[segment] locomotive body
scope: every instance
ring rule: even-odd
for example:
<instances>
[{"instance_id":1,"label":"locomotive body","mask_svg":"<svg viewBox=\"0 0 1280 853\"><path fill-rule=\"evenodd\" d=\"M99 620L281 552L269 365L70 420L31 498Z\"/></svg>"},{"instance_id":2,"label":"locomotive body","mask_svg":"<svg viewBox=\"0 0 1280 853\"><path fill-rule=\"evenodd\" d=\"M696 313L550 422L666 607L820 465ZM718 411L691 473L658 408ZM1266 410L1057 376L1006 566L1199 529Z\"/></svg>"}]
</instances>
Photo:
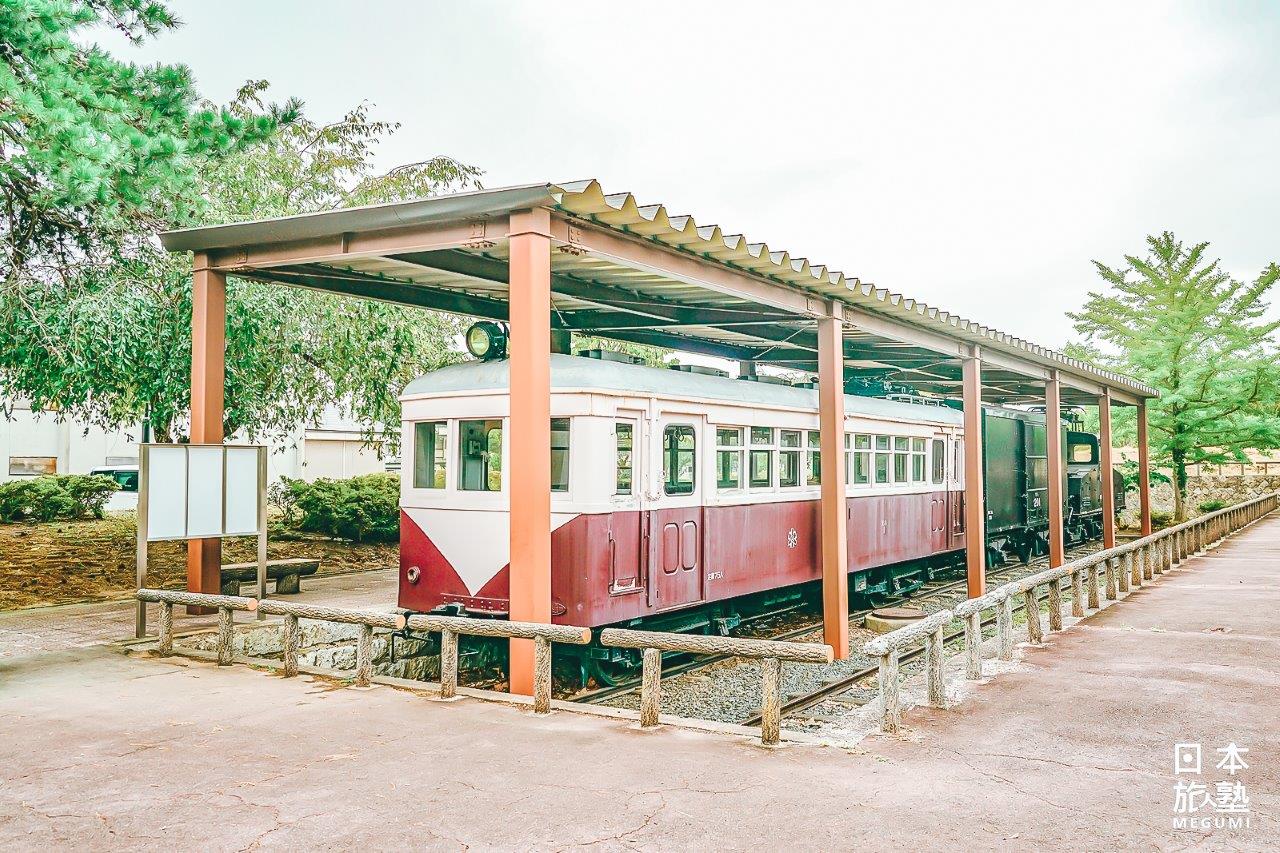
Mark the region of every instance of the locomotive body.
<instances>
[{"instance_id":1,"label":"locomotive body","mask_svg":"<svg viewBox=\"0 0 1280 853\"><path fill-rule=\"evenodd\" d=\"M552 359L552 620L594 627L645 618L667 627L693 627L711 620L730 627L738 613L722 608L697 617L670 614L753 595L794 595L795 586L820 578L817 529L821 471L815 390L553 354ZM508 410L506 361L489 361L450 366L413 382L403 394L404 445L413 462L403 466L400 606L413 611L447 610L472 615L506 616L508 579L507 450L502 435ZM845 466L849 476L849 563L855 594L887 596L923 582L964 548L959 411L850 395L847 399Z\"/></svg>"},{"instance_id":2,"label":"locomotive body","mask_svg":"<svg viewBox=\"0 0 1280 853\"><path fill-rule=\"evenodd\" d=\"M729 631L744 615L802 596L819 578L821 459L816 389L764 381L742 381L698 369L666 370L625 363L604 352L598 357L551 355L552 617L555 622L594 627L638 623L659 630ZM413 381L403 393L400 607L417 612L433 611L502 618L508 614L509 523L507 482L508 361L491 359L450 366ZM964 565L963 414L950 406L846 394L844 452L851 598L870 605L909 591L949 568ZM983 433L989 524L988 549L993 565L1009 554L1025 559L1043 547L1048 522L1044 414L984 406ZM1065 430L1064 450L1070 461L1067 516L1071 535L1090 536L1100 515L1096 439ZM1077 460L1078 445L1092 449L1092 464Z\"/></svg>"}]
</instances>

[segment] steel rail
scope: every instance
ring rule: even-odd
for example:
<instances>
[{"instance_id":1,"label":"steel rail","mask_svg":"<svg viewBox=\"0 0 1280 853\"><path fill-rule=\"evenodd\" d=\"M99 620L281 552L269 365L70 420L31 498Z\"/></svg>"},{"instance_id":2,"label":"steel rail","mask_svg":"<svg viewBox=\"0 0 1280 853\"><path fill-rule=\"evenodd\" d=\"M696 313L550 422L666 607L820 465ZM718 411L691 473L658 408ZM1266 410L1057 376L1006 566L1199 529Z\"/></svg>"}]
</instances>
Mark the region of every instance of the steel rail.
<instances>
[{"instance_id":1,"label":"steel rail","mask_svg":"<svg viewBox=\"0 0 1280 853\"><path fill-rule=\"evenodd\" d=\"M920 601L958 589L966 588L967 581L962 579L930 589L925 586L919 587L910 594L897 597L875 607L849 613L850 621L863 618L874 610L894 606L911 601ZM570 697L571 701L587 704L596 704L618 696L637 691L642 680L638 677L618 684ZM668 666L664 662L662 680L666 681L679 675L699 670L731 658L730 654L693 657ZM763 639L788 640L821 630L822 622L816 622ZM1047 556L1040 556L1026 564L1017 564L988 573L989 578L1028 567L1048 560ZM1087 547L1091 554L1095 543L1091 542L1073 547L1071 554ZM787 714L787 706L784 702L783 713Z\"/></svg>"}]
</instances>

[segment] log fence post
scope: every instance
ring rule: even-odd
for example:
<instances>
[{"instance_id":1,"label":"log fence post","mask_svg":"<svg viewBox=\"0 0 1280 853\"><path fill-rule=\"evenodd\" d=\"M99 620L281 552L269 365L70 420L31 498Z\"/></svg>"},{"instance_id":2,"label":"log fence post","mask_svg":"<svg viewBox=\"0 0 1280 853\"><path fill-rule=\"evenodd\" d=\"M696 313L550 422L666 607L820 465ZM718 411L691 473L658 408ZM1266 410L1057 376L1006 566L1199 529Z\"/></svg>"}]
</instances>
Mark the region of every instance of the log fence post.
<instances>
[{"instance_id":1,"label":"log fence post","mask_svg":"<svg viewBox=\"0 0 1280 853\"><path fill-rule=\"evenodd\" d=\"M1098 577L1098 567L1096 563L1088 566L1086 570L1087 574L1086 578L1087 586L1087 605L1089 609L1098 609L1100 605L1100 601Z\"/></svg>"},{"instance_id":2,"label":"log fence post","mask_svg":"<svg viewBox=\"0 0 1280 853\"><path fill-rule=\"evenodd\" d=\"M1118 596L1118 584L1116 575L1117 563L1118 558L1112 557L1108 557L1105 561L1105 598L1109 601L1117 600Z\"/></svg>"},{"instance_id":3,"label":"log fence post","mask_svg":"<svg viewBox=\"0 0 1280 853\"><path fill-rule=\"evenodd\" d=\"M1118 589L1118 594L1128 594L1130 590L1130 578L1132 571L1132 565L1136 552L1131 550L1124 553L1121 559L1117 575Z\"/></svg>"},{"instance_id":4,"label":"log fence post","mask_svg":"<svg viewBox=\"0 0 1280 853\"><path fill-rule=\"evenodd\" d=\"M775 745L780 742L781 708L781 660L775 656L761 659L762 688L761 721L762 742L766 745Z\"/></svg>"},{"instance_id":5,"label":"log fence post","mask_svg":"<svg viewBox=\"0 0 1280 853\"><path fill-rule=\"evenodd\" d=\"M168 602L160 602L157 655L164 657L171 656L173 652L173 637L174 633L173 618L173 605Z\"/></svg>"},{"instance_id":6,"label":"log fence post","mask_svg":"<svg viewBox=\"0 0 1280 853\"><path fill-rule=\"evenodd\" d=\"M284 618L283 647L282 654L284 677L293 677L298 675L298 654L301 643L301 631L298 617L292 614L287 614Z\"/></svg>"},{"instance_id":7,"label":"log fence post","mask_svg":"<svg viewBox=\"0 0 1280 853\"><path fill-rule=\"evenodd\" d=\"M218 608L217 662L219 666L231 665L233 661L233 644L235 635L232 608L223 606Z\"/></svg>"},{"instance_id":8,"label":"log fence post","mask_svg":"<svg viewBox=\"0 0 1280 853\"><path fill-rule=\"evenodd\" d=\"M535 637L534 674L535 678L533 704L534 712L538 714L548 714L551 710L551 665L552 661L551 648L551 641L545 636Z\"/></svg>"},{"instance_id":9,"label":"log fence post","mask_svg":"<svg viewBox=\"0 0 1280 853\"><path fill-rule=\"evenodd\" d=\"M999 658L1006 661L1013 660L1014 642L1012 626L1012 598L1008 595L1004 595L997 604L997 623Z\"/></svg>"},{"instance_id":10,"label":"log fence post","mask_svg":"<svg viewBox=\"0 0 1280 853\"><path fill-rule=\"evenodd\" d=\"M964 623L965 656L966 660L966 679L971 680L978 680L982 678L981 629L981 614L978 610L966 617Z\"/></svg>"},{"instance_id":11,"label":"log fence post","mask_svg":"<svg viewBox=\"0 0 1280 853\"><path fill-rule=\"evenodd\" d=\"M1061 578L1054 578L1048 586L1048 618L1050 632L1063 630L1062 617Z\"/></svg>"},{"instance_id":12,"label":"log fence post","mask_svg":"<svg viewBox=\"0 0 1280 853\"><path fill-rule=\"evenodd\" d=\"M1031 587L1025 590L1023 607L1027 625L1029 643L1038 644L1043 641L1043 631L1040 617L1038 592L1036 587Z\"/></svg>"},{"instance_id":13,"label":"log fence post","mask_svg":"<svg viewBox=\"0 0 1280 853\"><path fill-rule=\"evenodd\" d=\"M661 699L662 661L662 651L655 648L647 648L643 650L641 697L640 702L640 728L650 728L659 725Z\"/></svg>"},{"instance_id":14,"label":"log fence post","mask_svg":"<svg viewBox=\"0 0 1280 853\"><path fill-rule=\"evenodd\" d=\"M1082 617L1085 615L1083 570L1078 569L1071 572L1072 598L1072 616L1077 617Z\"/></svg>"},{"instance_id":15,"label":"log fence post","mask_svg":"<svg viewBox=\"0 0 1280 853\"><path fill-rule=\"evenodd\" d=\"M943 668L945 651L944 646L944 634L942 626L938 626L932 633L925 636L925 657L928 703L933 707L942 708L946 706L945 688L943 678Z\"/></svg>"},{"instance_id":16,"label":"log fence post","mask_svg":"<svg viewBox=\"0 0 1280 853\"><path fill-rule=\"evenodd\" d=\"M441 630L441 669L439 698L444 699L452 699L456 697L458 682L458 632L446 628Z\"/></svg>"},{"instance_id":17,"label":"log fence post","mask_svg":"<svg viewBox=\"0 0 1280 853\"><path fill-rule=\"evenodd\" d=\"M880 656L878 666L878 678L883 704L883 710L880 729L885 733L896 733L900 730L901 721L899 659L896 650L891 650L887 653Z\"/></svg>"},{"instance_id":18,"label":"log fence post","mask_svg":"<svg viewBox=\"0 0 1280 853\"><path fill-rule=\"evenodd\" d=\"M358 629L355 674L355 686L366 687L370 685L373 672L373 626L366 624L361 624Z\"/></svg>"}]
</instances>

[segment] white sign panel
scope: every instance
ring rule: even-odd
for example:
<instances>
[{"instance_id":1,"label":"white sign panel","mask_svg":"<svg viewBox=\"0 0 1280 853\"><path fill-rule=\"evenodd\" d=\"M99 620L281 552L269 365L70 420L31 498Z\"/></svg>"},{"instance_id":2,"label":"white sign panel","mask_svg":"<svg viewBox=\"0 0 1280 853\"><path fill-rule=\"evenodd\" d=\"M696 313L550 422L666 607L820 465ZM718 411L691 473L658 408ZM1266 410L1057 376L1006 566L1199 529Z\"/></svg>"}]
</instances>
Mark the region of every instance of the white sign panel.
<instances>
[{"instance_id":1,"label":"white sign panel","mask_svg":"<svg viewBox=\"0 0 1280 853\"><path fill-rule=\"evenodd\" d=\"M260 502L265 489L263 460L265 448L254 446L177 444L173 445L144 445L140 493L146 501L145 536L148 541L254 535L259 534Z\"/></svg>"},{"instance_id":2,"label":"white sign panel","mask_svg":"<svg viewBox=\"0 0 1280 853\"><path fill-rule=\"evenodd\" d=\"M187 448L182 445L146 447L143 452L147 454L147 484L140 484L140 489L147 489L147 536L151 540L185 538L186 528Z\"/></svg>"},{"instance_id":3,"label":"white sign panel","mask_svg":"<svg viewBox=\"0 0 1280 853\"><path fill-rule=\"evenodd\" d=\"M259 485L259 450L255 447L227 446L226 451L225 480L226 499L224 512L225 524L224 536L249 535L258 533L260 492Z\"/></svg>"}]
</instances>

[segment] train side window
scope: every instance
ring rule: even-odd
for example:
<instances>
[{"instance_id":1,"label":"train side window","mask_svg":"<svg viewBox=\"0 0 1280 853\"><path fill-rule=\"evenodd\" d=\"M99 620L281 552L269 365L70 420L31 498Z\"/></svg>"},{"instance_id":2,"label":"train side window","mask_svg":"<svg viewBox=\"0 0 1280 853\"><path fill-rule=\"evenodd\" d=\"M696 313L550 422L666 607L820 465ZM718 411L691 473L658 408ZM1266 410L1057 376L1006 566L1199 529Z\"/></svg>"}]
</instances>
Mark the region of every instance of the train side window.
<instances>
[{"instance_id":1,"label":"train side window","mask_svg":"<svg viewBox=\"0 0 1280 853\"><path fill-rule=\"evenodd\" d=\"M663 468L664 490L667 495L689 495L694 491L696 467L695 462L695 436L694 429L691 425L678 424L666 426L663 435Z\"/></svg>"},{"instance_id":2,"label":"train side window","mask_svg":"<svg viewBox=\"0 0 1280 853\"><path fill-rule=\"evenodd\" d=\"M808 455L808 461L806 477L806 484L812 486L821 484L821 437L819 431L809 431L807 435Z\"/></svg>"},{"instance_id":3,"label":"train side window","mask_svg":"<svg viewBox=\"0 0 1280 853\"><path fill-rule=\"evenodd\" d=\"M1087 443L1071 444L1070 462L1075 463L1095 463L1093 446Z\"/></svg>"},{"instance_id":4,"label":"train side window","mask_svg":"<svg viewBox=\"0 0 1280 853\"><path fill-rule=\"evenodd\" d=\"M749 452L749 484L751 488L772 488L774 431L772 428L758 427L752 427L750 431L750 438L751 448Z\"/></svg>"},{"instance_id":5,"label":"train side window","mask_svg":"<svg viewBox=\"0 0 1280 853\"><path fill-rule=\"evenodd\" d=\"M851 480L854 485L868 485L871 481L871 455L872 436L861 434L853 436L854 442L853 468Z\"/></svg>"},{"instance_id":6,"label":"train side window","mask_svg":"<svg viewBox=\"0 0 1280 853\"><path fill-rule=\"evenodd\" d=\"M459 421L459 464L458 488L462 490L498 492L502 487L502 449L503 431L501 419L469 420Z\"/></svg>"},{"instance_id":7,"label":"train side window","mask_svg":"<svg viewBox=\"0 0 1280 853\"><path fill-rule=\"evenodd\" d=\"M716 454L717 488L723 490L736 490L742 487L743 442L742 428L717 428L716 433Z\"/></svg>"},{"instance_id":8,"label":"train side window","mask_svg":"<svg viewBox=\"0 0 1280 853\"><path fill-rule=\"evenodd\" d=\"M553 418L550 425L551 429L551 492L567 492L569 477L569 458L570 420L566 418Z\"/></svg>"},{"instance_id":9,"label":"train side window","mask_svg":"<svg viewBox=\"0 0 1280 853\"><path fill-rule=\"evenodd\" d=\"M912 483L922 483L926 482L926 440L921 438L912 438L911 477Z\"/></svg>"},{"instance_id":10,"label":"train side window","mask_svg":"<svg viewBox=\"0 0 1280 853\"><path fill-rule=\"evenodd\" d=\"M447 446L447 422L421 422L414 425L414 439L413 488L444 489L446 482Z\"/></svg>"},{"instance_id":11,"label":"train side window","mask_svg":"<svg viewBox=\"0 0 1280 853\"><path fill-rule=\"evenodd\" d=\"M780 430L780 447L785 449L779 450L779 487L794 487L800 485L801 453L800 449L801 439L801 431L787 430Z\"/></svg>"},{"instance_id":12,"label":"train side window","mask_svg":"<svg viewBox=\"0 0 1280 853\"><path fill-rule=\"evenodd\" d=\"M876 451L874 458L875 484L886 484L890 482L890 472L892 463L891 440L890 436L875 436Z\"/></svg>"},{"instance_id":13,"label":"train side window","mask_svg":"<svg viewBox=\"0 0 1280 853\"><path fill-rule=\"evenodd\" d=\"M894 469L893 482L898 483L908 483L908 471L910 452L910 439L905 437L895 437L894 442L895 451L894 458Z\"/></svg>"},{"instance_id":14,"label":"train side window","mask_svg":"<svg viewBox=\"0 0 1280 853\"><path fill-rule=\"evenodd\" d=\"M633 495L633 471L634 423L620 421L615 426L616 454L616 495Z\"/></svg>"},{"instance_id":15,"label":"train side window","mask_svg":"<svg viewBox=\"0 0 1280 853\"><path fill-rule=\"evenodd\" d=\"M932 483L937 484L943 484L945 477L945 442L939 438L932 441Z\"/></svg>"}]
</instances>

